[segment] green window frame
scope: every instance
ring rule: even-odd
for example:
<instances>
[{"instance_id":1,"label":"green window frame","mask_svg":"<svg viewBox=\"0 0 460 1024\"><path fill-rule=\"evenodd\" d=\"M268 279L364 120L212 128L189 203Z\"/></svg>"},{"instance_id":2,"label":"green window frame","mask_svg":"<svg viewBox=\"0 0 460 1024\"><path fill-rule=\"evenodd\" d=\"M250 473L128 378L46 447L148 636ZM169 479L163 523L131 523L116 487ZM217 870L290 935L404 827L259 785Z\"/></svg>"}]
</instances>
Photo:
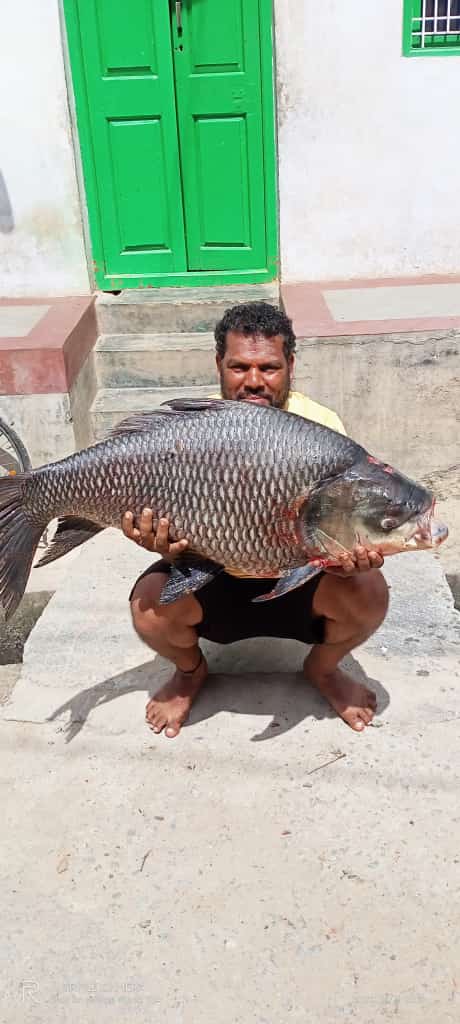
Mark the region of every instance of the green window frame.
<instances>
[{"instance_id":1,"label":"green window frame","mask_svg":"<svg viewBox=\"0 0 460 1024\"><path fill-rule=\"evenodd\" d=\"M460 0L404 0L403 54L407 56L460 55Z\"/></svg>"}]
</instances>

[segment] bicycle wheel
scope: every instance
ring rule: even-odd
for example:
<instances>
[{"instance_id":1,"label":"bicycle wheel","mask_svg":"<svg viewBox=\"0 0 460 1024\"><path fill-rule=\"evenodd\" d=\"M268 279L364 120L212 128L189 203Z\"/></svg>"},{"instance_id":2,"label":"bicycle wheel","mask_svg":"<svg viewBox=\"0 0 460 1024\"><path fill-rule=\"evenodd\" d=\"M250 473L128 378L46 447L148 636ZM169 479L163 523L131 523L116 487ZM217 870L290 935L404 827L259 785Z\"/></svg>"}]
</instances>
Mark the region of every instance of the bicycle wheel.
<instances>
[{"instance_id":1,"label":"bicycle wheel","mask_svg":"<svg viewBox=\"0 0 460 1024\"><path fill-rule=\"evenodd\" d=\"M0 476L11 475L29 471L31 468L30 458L24 445L14 430L0 418Z\"/></svg>"}]
</instances>

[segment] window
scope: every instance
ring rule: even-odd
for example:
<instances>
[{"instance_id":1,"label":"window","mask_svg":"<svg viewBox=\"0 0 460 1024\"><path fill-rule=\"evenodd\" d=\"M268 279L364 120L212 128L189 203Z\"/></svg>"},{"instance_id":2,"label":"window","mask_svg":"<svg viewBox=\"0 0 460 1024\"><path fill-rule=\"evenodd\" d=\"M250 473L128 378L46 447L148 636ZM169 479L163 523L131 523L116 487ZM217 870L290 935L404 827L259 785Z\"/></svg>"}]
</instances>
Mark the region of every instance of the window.
<instances>
[{"instance_id":1,"label":"window","mask_svg":"<svg viewBox=\"0 0 460 1024\"><path fill-rule=\"evenodd\" d=\"M405 55L460 54L460 0L404 0L404 41L403 50Z\"/></svg>"}]
</instances>

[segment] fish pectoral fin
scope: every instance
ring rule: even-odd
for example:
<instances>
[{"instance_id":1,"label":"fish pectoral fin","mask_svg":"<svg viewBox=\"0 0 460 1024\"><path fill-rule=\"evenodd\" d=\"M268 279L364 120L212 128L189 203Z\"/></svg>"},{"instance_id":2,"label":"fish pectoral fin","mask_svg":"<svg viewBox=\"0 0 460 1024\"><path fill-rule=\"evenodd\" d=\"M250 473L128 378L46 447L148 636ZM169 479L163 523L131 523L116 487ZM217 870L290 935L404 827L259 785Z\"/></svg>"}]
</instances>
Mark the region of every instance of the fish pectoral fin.
<instances>
[{"instance_id":1,"label":"fish pectoral fin","mask_svg":"<svg viewBox=\"0 0 460 1024\"><path fill-rule=\"evenodd\" d=\"M48 564L66 554L74 548L82 544L103 530L105 528L92 521L78 517L68 516L59 519L56 532L50 544L38 562L36 567L40 567Z\"/></svg>"},{"instance_id":2,"label":"fish pectoral fin","mask_svg":"<svg viewBox=\"0 0 460 1024\"><path fill-rule=\"evenodd\" d=\"M224 568L220 565L210 560L201 559L193 554L188 554L175 561L172 565L168 580L163 588L159 600L160 605L171 604L187 594L192 594L199 590L214 579Z\"/></svg>"},{"instance_id":3,"label":"fish pectoral fin","mask_svg":"<svg viewBox=\"0 0 460 1024\"><path fill-rule=\"evenodd\" d=\"M267 593L253 599L253 603L260 603L277 598L301 586L312 579L322 571L321 566L313 565L304 565L293 570L278 580L274 589Z\"/></svg>"},{"instance_id":4,"label":"fish pectoral fin","mask_svg":"<svg viewBox=\"0 0 460 1024\"><path fill-rule=\"evenodd\" d=\"M341 543L317 527L315 530L315 541L320 544L324 552L328 554L331 558L350 553Z\"/></svg>"}]
</instances>

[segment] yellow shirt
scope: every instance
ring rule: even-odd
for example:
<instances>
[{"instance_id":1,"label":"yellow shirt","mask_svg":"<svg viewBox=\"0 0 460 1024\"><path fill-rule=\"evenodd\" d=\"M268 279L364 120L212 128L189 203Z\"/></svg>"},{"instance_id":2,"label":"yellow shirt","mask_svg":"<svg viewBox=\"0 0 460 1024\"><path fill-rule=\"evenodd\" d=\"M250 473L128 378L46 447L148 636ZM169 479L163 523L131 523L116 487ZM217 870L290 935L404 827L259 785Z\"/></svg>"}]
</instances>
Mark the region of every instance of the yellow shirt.
<instances>
[{"instance_id":1,"label":"yellow shirt","mask_svg":"<svg viewBox=\"0 0 460 1024\"><path fill-rule=\"evenodd\" d=\"M346 431L343 424L335 412L316 402L299 392L291 391L285 407L286 411L299 415L332 429L341 434L346 436ZM232 569L225 569L229 575L239 578L253 578L246 574ZM213 395L216 398L221 396Z\"/></svg>"},{"instance_id":2,"label":"yellow shirt","mask_svg":"<svg viewBox=\"0 0 460 1024\"><path fill-rule=\"evenodd\" d=\"M290 412L304 417L336 431L346 436L346 431L343 424L335 412L316 402L299 392L291 391L286 406L286 410Z\"/></svg>"}]
</instances>

